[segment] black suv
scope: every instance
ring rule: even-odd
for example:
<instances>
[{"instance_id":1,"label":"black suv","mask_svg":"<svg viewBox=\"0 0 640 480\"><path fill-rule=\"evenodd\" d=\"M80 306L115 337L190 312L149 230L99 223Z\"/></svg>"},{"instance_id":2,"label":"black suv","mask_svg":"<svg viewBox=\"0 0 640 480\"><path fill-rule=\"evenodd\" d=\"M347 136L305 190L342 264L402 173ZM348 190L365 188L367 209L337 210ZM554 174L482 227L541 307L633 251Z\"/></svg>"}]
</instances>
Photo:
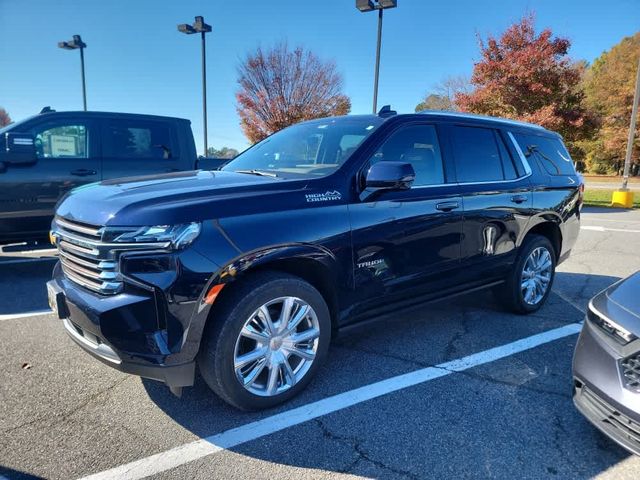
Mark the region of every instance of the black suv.
<instances>
[{"instance_id":1,"label":"black suv","mask_svg":"<svg viewBox=\"0 0 640 480\"><path fill-rule=\"evenodd\" d=\"M165 382L175 394L193 384L196 364L209 386L228 403L243 409L267 408L293 397L308 384L327 354L330 338L338 332L381 317L393 322L392 314L416 304L491 286L510 309L523 314L538 310L549 295L556 265L567 257L578 236L583 186L559 135L535 125L494 118L439 112L399 115L386 109L383 114L319 119L291 126L254 145L219 171L197 171L105 181L75 189L59 203L51 231L61 258L48 285L50 302L70 336L91 355L120 370Z\"/></svg>"}]
</instances>

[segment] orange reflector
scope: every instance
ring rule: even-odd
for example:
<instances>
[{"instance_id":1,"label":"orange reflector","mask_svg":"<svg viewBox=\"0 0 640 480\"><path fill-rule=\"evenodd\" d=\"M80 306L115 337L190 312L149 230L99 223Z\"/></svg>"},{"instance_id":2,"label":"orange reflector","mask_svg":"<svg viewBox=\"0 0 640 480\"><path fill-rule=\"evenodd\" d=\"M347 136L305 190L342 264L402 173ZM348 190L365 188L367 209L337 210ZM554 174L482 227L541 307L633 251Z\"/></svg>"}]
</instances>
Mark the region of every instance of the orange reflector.
<instances>
[{"instance_id":1,"label":"orange reflector","mask_svg":"<svg viewBox=\"0 0 640 480\"><path fill-rule=\"evenodd\" d=\"M212 286L206 295L204 301L205 303L210 305L213 304L216 299L218 295L225 285L226 284L218 284L213 286Z\"/></svg>"},{"instance_id":2,"label":"orange reflector","mask_svg":"<svg viewBox=\"0 0 640 480\"><path fill-rule=\"evenodd\" d=\"M49 235L49 240L51 244L55 246L56 244L56 239L52 232L50 230Z\"/></svg>"}]
</instances>

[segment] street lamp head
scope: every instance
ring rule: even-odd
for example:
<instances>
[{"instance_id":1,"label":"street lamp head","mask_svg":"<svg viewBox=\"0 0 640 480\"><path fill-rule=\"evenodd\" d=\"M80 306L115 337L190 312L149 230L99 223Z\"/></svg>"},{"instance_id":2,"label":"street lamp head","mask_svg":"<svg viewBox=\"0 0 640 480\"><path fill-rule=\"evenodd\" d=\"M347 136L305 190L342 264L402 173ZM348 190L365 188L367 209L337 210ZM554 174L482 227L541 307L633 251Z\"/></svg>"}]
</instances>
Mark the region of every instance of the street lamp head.
<instances>
[{"instance_id":1,"label":"street lamp head","mask_svg":"<svg viewBox=\"0 0 640 480\"><path fill-rule=\"evenodd\" d=\"M356 8L362 12L365 12L374 10L375 8L374 2L371 0L356 0Z\"/></svg>"},{"instance_id":2,"label":"street lamp head","mask_svg":"<svg viewBox=\"0 0 640 480\"><path fill-rule=\"evenodd\" d=\"M205 33L211 32L212 31L212 27L204 22L204 20L203 16L195 16L195 21L193 25L194 29L198 32Z\"/></svg>"},{"instance_id":3,"label":"street lamp head","mask_svg":"<svg viewBox=\"0 0 640 480\"><path fill-rule=\"evenodd\" d=\"M178 30L183 33L188 34L193 34L197 33L195 29L190 25L188 24L179 24L178 26Z\"/></svg>"},{"instance_id":4,"label":"street lamp head","mask_svg":"<svg viewBox=\"0 0 640 480\"><path fill-rule=\"evenodd\" d=\"M86 44L82 40L80 35L73 35L73 40L69 41L58 42L58 47L60 48L69 50L86 48Z\"/></svg>"},{"instance_id":5,"label":"street lamp head","mask_svg":"<svg viewBox=\"0 0 640 480\"><path fill-rule=\"evenodd\" d=\"M362 12L366 12L370 11L397 7L397 0L356 0L356 8Z\"/></svg>"},{"instance_id":6,"label":"street lamp head","mask_svg":"<svg viewBox=\"0 0 640 480\"><path fill-rule=\"evenodd\" d=\"M207 33L212 31L212 27L204 22L203 16L196 16L193 25L187 24L182 24L178 25L178 30L183 33L188 34L203 33Z\"/></svg>"}]
</instances>

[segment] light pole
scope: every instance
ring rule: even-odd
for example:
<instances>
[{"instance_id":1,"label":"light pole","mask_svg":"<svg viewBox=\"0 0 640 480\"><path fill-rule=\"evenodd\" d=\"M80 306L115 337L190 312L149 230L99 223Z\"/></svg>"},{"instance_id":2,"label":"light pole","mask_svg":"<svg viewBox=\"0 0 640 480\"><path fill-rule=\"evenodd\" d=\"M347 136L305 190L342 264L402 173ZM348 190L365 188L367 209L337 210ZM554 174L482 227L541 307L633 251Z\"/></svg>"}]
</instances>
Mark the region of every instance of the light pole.
<instances>
[{"instance_id":1,"label":"light pole","mask_svg":"<svg viewBox=\"0 0 640 480\"><path fill-rule=\"evenodd\" d=\"M207 109L206 86L206 45L205 34L212 31L212 27L204 22L203 16L196 16L193 25L187 24L178 24L178 30L183 33L190 34L201 33L201 37L202 75L203 101L203 116L204 138L204 156L207 156L208 147L207 132Z\"/></svg>"},{"instance_id":2,"label":"light pole","mask_svg":"<svg viewBox=\"0 0 640 480\"><path fill-rule=\"evenodd\" d=\"M83 103L84 111L87 111L86 90L85 78L84 55L84 48L86 48L86 44L82 40L80 35L73 35L73 39L70 41L66 41L58 42L58 47L63 49L70 50L80 49L81 67L82 88L83 98Z\"/></svg>"},{"instance_id":3,"label":"light pole","mask_svg":"<svg viewBox=\"0 0 640 480\"><path fill-rule=\"evenodd\" d=\"M379 72L380 56L382 32L383 10L389 8L393 8L397 7L397 0L356 0L356 8L362 12L367 12L375 10L378 10L378 24L377 39L376 56L374 81L373 104L373 113L377 114L377 98L378 92Z\"/></svg>"},{"instance_id":4,"label":"light pole","mask_svg":"<svg viewBox=\"0 0 640 480\"><path fill-rule=\"evenodd\" d=\"M627 188L630 171L631 159L633 148L636 125L636 120L638 113L638 107L640 100L640 58L639 58L636 75L635 91L633 100L628 139L623 174L623 179L621 189L614 191L612 198L612 206L621 206L627 208L632 208L633 204L633 192Z\"/></svg>"}]
</instances>

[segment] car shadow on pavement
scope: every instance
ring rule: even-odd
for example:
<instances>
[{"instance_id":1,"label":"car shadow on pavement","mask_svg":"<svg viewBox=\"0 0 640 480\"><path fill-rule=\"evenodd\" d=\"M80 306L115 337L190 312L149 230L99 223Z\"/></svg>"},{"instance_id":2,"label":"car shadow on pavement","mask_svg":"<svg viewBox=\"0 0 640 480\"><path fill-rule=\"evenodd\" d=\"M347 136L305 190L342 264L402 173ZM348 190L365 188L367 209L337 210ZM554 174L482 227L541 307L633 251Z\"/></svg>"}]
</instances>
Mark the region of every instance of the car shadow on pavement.
<instances>
[{"instance_id":1,"label":"car shadow on pavement","mask_svg":"<svg viewBox=\"0 0 640 480\"><path fill-rule=\"evenodd\" d=\"M12 263L13 260L23 261L24 257L4 256L0 258L0 290L2 294L0 298L0 315L18 315L30 312L48 309L46 283L51 277L55 258L30 261L23 263Z\"/></svg>"},{"instance_id":2,"label":"car shadow on pavement","mask_svg":"<svg viewBox=\"0 0 640 480\"><path fill-rule=\"evenodd\" d=\"M0 464L0 479L13 480L41 480L45 478L24 472L5 467Z\"/></svg>"},{"instance_id":3,"label":"car shadow on pavement","mask_svg":"<svg viewBox=\"0 0 640 480\"><path fill-rule=\"evenodd\" d=\"M477 464L477 475L484 478L512 478L515 465L527 465L523 477L538 478L592 478L628 457L626 452L598 432L574 408L571 397L571 359L577 336L571 336L489 364L390 394L236 447L232 451L258 460L304 468L361 474L375 478L390 476L422 478L429 472L450 472L446 478L467 476L470 467ZM165 386L152 380L141 380L152 401L178 424L202 439L318 400L381 380L501 345L583 319L583 308L591 296L616 281L617 277L558 272L553 294L540 312L527 316L515 315L505 311L488 292L479 292L424 306L369 327L365 331L333 340L328 360L308 389L285 405L263 412L239 412L215 396L198 375L194 387L184 390L182 398L174 397ZM424 459L407 461L400 445L410 450L424 444ZM455 455L464 457L462 466L448 460L453 454L450 448L455 448ZM288 442L299 456L274 447ZM345 470L353 462L354 468Z\"/></svg>"}]
</instances>

